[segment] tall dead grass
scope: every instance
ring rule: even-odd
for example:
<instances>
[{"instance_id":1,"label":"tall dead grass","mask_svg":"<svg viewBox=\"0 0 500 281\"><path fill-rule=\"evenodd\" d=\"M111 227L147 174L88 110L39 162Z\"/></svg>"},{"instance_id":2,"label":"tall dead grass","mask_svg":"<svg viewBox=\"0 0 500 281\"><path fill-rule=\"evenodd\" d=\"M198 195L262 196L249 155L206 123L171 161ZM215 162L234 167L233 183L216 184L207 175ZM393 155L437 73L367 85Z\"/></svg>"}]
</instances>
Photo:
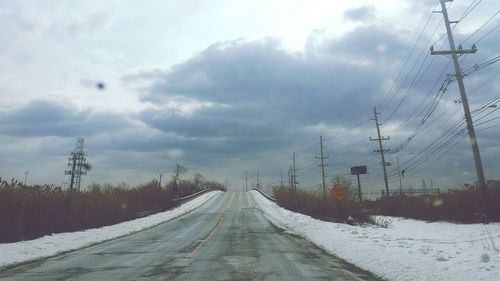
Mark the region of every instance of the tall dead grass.
<instances>
[{"instance_id":1,"label":"tall dead grass","mask_svg":"<svg viewBox=\"0 0 500 281\"><path fill-rule=\"evenodd\" d=\"M375 214L410 218L429 221L445 221L463 223L481 223L496 222L500 221L500 188L489 188L483 191L470 187L469 188L460 190L452 190L445 193L432 195L410 196L400 196L384 197L374 201L368 201L364 202L365 207Z\"/></svg>"},{"instance_id":2,"label":"tall dead grass","mask_svg":"<svg viewBox=\"0 0 500 281\"><path fill-rule=\"evenodd\" d=\"M373 222L368 212L362 208L360 204L351 200L339 201L334 199L329 196L325 199L323 198L323 194L319 192L307 192L299 189L286 187L277 187L273 189L273 195L277 202L281 207L319 219L342 223L356 224L363 223L373 223Z\"/></svg>"},{"instance_id":3,"label":"tall dead grass","mask_svg":"<svg viewBox=\"0 0 500 281\"><path fill-rule=\"evenodd\" d=\"M159 187L157 182L152 182L130 189L115 188L103 191L97 190L86 192L70 192L59 187L49 186L23 186L14 181L8 182L0 180L0 243L34 239L48 234L75 231L114 224L136 218L138 213L146 211L163 211L175 206L175 195L169 190L165 190Z\"/></svg>"}]
</instances>

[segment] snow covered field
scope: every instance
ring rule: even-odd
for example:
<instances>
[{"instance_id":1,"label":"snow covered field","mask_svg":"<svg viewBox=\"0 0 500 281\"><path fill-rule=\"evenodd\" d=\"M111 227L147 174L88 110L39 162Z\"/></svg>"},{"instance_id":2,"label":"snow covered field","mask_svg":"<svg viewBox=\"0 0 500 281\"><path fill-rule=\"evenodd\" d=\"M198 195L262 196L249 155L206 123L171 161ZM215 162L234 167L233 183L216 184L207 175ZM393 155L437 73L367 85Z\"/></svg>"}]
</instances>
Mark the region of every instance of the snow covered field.
<instances>
[{"instance_id":1,"label":"snow covered field","mask_svg":"<svg viewBox=\"0 0 500 281\"><path fill-rule=\"evenodd\" d=\"M371 226L353 226L322 221L284 209L255 191L251 191L252 197L256 203L265 214L275 225L304 238L333 254L349 262L374 273L383 278L390 280L500 280L500 223L486 225L480 224L464 225L441 222L437 223L429 223L410 219L392 218L392 225L388 228L383 228ZM388 219L386 216L378 219Z\"/></svg>"},{"instance_id":2,"label":"snow covered field","mask_svg":"<svg viewBox=\"0 0 500 281\"><path fill-rule=\"evenodd\" d=\"M143 230L156 225L175 218L188 212L198 207L214 196L223 192L219 191L213 191L201 195L177 208L138 219L104 227L68 233L62 233L49 235L33 240L10 243L0 244L0 268L18 263L25 262L51 256L95 244Z\"/></svg>"}]
</instances>

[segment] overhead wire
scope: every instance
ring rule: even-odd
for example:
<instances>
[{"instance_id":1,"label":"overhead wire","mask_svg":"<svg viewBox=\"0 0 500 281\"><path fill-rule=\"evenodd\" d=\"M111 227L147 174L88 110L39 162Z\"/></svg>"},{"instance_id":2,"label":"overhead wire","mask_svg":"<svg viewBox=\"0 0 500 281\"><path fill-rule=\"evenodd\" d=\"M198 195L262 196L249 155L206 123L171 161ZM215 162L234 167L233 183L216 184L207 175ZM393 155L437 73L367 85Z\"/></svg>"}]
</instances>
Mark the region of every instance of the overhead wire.
<instances>
[{"instance_id":1,"label":"overhead wire","mask_svg":"<svg viewBox=\"0 0 500 281\"><path fill-rule=\"evenodd\" d=\"M474 31L460 43L460 45L464 44L466 42L481 30L493 19L500 13L500 10L497 10L491 17L478 28ZM497 26L488 32L487 34L489 34L498 28L500 25L497 25ZM475 43L477 43L486 37L488 35L486 35L475 41Z\"/></svg>"},{"instance_id":2,"label":"overhead wire","mask_svg":"<svg viewBox=\"0 0 500 281\"><path fill-rule=\"evenodd\" d=\"M398 104L396 108L390 115L387 121L392 119L404 101L420 82L433 63L433 58L427 66L428 55L421 60L423 52L418 56L410 70L408 71L403 80L400 80L425 32L430 21L430 16L417 40L413 46L391 87L385 94L378 104L379 108L383 102L386 105L392 102L396 94L419 63L421 63L416 73L408 83L406 94ZM413 162L412 166L405 163L407 169L415 171L423 169L435 162L429 163L429 159L439 159L444 156L447 152L458 144L463 137L467 135L462 127L466 118L461 118L453 127L438 138L437 142L433 142L429 148L424 149L421 153L425 153L423 157L418 158L418 162ZM436 109L446 90L443 84L450 84L446 79L442 85L440 90L430 101L429 99L451 63L450 61L439 77L433 85L425 97L416 108L404 122L400 123L399 128L405 128L412 120L414 116L423 116L414 131L416 136L419 132L428 128L448 112L445 112L434 119L430 119L431 115ZM464 71L462 75L467 76L500 60L500 55L494 58L474 65ZM341 137L349 133L356 129L363 126L371 120L364 120L364 121L331 136L327 136L322 140L328 140ZM471 96L475 94L486 85L497 78L500 73L496 73L468 92ZM357 145L361 144L365 140L361 140L354 143L349 143L350 147L339 149L334 149L333 153L338 155L355 150ZM480 4L482 0L474 0L469 6L459 20L459 22L465 18ZM498 11L475 31L466 38L463 42L465 42L471 38L489 23L500 11ZM303 177L304 184L314 179L320 179L319 170L317 174L311 174ZM369 181L376 184L383 183L380 179L380 174L372 174L367 176L367 180L373 177L374 181ZM500 116L475 124L479 126L490 123L500 118ZM366 157L370 158L371 151L359 157L353 159L351 163ZM314 158L310 158L305 167L310 167L316 164ZM389 180L393 180L398 174L393 171L389 173ZM499 27L497 26L475 42L477 42L483 39ZM299 152L309 151L319 144L314 144ZM434 35L437 29L434 32L427 41L429 42ZM445 36L443 36L435 42L439 42ZM481 120L492 112L478 119ZM392 95L392 91L396 88L398 89ZM332 162L331 166L339 166ZM333 168L328 168L328 172L331 172ZM494 127L500 124L495 124L490 127ZM447 107L453 107L453 104ZM484 111L478 111L477 114ZM479 129L486 128L484 126Z\"/></svg>"},{"instance_id":3,"label":"overhead wire","mask_svg":"<svg viewBox=\"0 0 500 281\"><path fill-rule=\"evenodd\" d=\"M466 17L480 4L482 0L478 0L478 1L475 5L473 4L477 1L475 0L471 2L471 3L465 11L463 15L459 18L458 22L460 22ZM471 6L474 5L473 7Z\"/></svg>"},{"instance_id":4,"label":"overhead wire","mask_svg":"<svg viewBox=\"0 0 500 281\"><path fill-rule=\"evenodd\" d=\"M385 100L394 88L407 65L423 35L432 17L432 13L431 13L417 39L413 45L412 49L410 51L396 77L393 84L392 84L390 89L386 92L382 99L377 103L377 107L381 108L381 105L385 103ZM387 103L391 103L390 102L397 91L394 92L394 93ZM439 1L438 0L434 8L434 9L439 5Z\"/></svg>"},{"instance_id":5,"label":"overhead wire","mask_svg":"<svg viewBox=\"0 0 500 281\"><path fill-rule=\"evenodd\" d=\"M385 121L387 123L390 121L403 103L408 97L415 87L421 80L432 64L432 61L433 63L435 57L434 56L427 68L422 74L418 80L416 80L416 83L413 83L418 75L422 66L424 62L423 62L416 75L412 82L409 86L406 93L401 100L397 106ZM474 0L465 11L455 26L453 26L453 29L473 10L477 7L482 0L480 0L476 3L474 3L478 0ZM433 37L439 26L439 22L434 31L430 37L426 45L430 42L431 38ZM443 42L439 48L440 49L443 47L445 42ZM412 117L415 111L411 114ZM446 68L449 66L445 67Z\"/></svg>"},{"instance_id":6,"label":"overhead wire","mask_svg":"<svg viewBox=\"0 0 500 281\"><path fill-rule=\"evenodd\" d=\"M418 154L411 159L403 163L401 166L406 167L403 169L408 170L416 169L422 165L430 159L438 155L438 153L451 144L458 138L461 136L467 136L467 127L464 127L465 123L465 117L462 117L458 122L445 132L435 139ZM488 109L488 106L497 102L500 101L500 96L491 99L481 106L472 111L472 115L476 116ZM476 122L482 119L491 114L500 108L498 108L486 114L477 119L476 118ZM485 122L490 122L499 118L491 118L494 120L488 120ZM481 122L476 125L482 124Z\"/></svg>"}]
</instances>

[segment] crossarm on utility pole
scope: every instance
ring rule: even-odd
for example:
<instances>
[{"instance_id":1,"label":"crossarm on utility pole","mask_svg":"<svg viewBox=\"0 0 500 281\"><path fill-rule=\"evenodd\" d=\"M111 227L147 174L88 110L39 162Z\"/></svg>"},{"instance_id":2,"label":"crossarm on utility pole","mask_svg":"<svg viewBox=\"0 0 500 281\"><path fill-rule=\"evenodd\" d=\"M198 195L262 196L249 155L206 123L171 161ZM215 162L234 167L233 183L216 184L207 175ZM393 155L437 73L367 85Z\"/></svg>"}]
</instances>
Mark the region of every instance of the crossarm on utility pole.
<instances>
[{"instance_id":1,"label":"crossarm on utility pole","mask_svg":"<svg viewBox=\"0 0 500 281\"><path fill-rule=\"evenodd\" d=\"M477 139L473 123L463 80L463 76L461 72L460 64L457 56L461 54L474 53L478 50L474 46L469 50L463 50L460 45L458 50L456 50L447 10L445 3L451 0L440 0L444 22L446 27L450 50L446 51L434 51L431 47L431 55L436 55L440 54L451 55L454 64L455 74L457 81L465 116L468 132L473 154L479 187L484 190L487 186L482 163Z\"/></svg>"},{"instance_id":2,"label":"crossarm on utility pole","mask_svg":"<svg viewBox=\"0 0 500 281\"><path fill-rule=\"evenodd\" d=\"M390 137L385 138L381 136L380 129L380 125L381 125L378 121L378 117L376 116L380 113L377 113L376 108L374 108L374 119L376 126L378 138L376 139L370 138L371 141L378 141L380 150L376 150L373 152L380 152L381 156L381 160L383 169L384 176L384 180L386 192L386 196L390 196L389 191L387 172L385 159L384 152L388 151L389 150L384 150L383 146L382 141L386 140L390 140Z\"/></svg>"}]
</instances>

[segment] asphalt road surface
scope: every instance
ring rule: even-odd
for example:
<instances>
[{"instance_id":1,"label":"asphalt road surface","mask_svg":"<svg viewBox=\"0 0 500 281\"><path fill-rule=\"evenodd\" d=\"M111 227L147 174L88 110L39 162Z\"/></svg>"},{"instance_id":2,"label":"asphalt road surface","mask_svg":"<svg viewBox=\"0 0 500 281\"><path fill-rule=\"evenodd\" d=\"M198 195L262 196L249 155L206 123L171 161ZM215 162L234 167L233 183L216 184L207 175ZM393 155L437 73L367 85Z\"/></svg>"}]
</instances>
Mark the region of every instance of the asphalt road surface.
<instances>
[{"instance_id":1,"label":"asphalt road surface","mask_svg":"<svg viewBox=\"0 0 500 281\"><path fill-rule=\"evenodd\" d=\"M326 253L305 240L287 233L273 226L256 206L249 194L244 192L227 192L213 197L202 206L189 213L170 221L138 233L58 256L27 264L0 272L0 280L195 280L378 280L375 276Z\"/></svg>"}]
</instances>

